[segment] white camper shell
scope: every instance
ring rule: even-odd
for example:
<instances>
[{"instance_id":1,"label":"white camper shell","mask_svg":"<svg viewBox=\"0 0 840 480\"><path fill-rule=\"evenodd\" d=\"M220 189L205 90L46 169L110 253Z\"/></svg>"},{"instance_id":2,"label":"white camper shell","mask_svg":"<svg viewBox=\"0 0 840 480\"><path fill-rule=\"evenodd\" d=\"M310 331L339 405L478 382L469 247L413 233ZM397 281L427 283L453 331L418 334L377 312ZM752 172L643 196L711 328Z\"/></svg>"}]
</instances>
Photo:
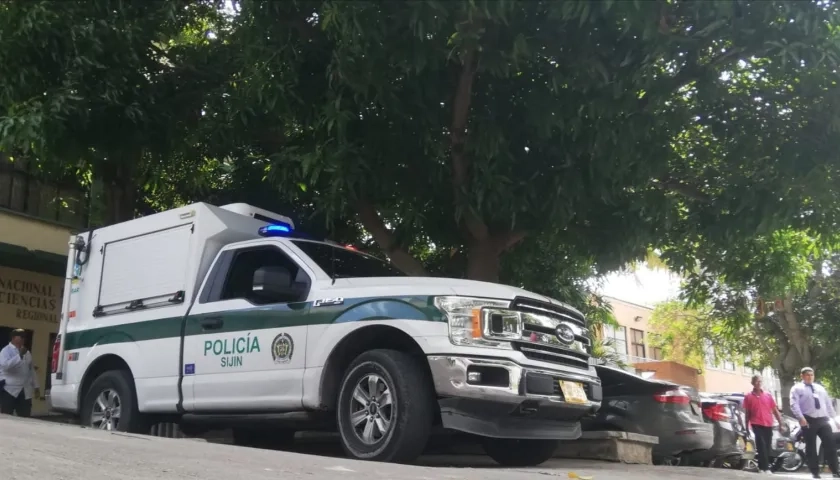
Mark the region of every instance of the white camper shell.
<instances>
[{"instance_id":1,"label":"white camper shell","mask_svg":"<svg viewBox=\"0 0 840 480\"><path fill-rule=\"evenodd\" d=\"M78 415L84 426L145 433L153 422L176 421L186 430L234 427L238 444L292 438L296 429L331 426L339 431L345 449L352 457L386 461L409 461L420 454L434 424L485 437L487 453L502 464L538 464L550 457L558 440L580 436L579 418L601 406L601 385L589 360L590 341L582 314L561 302L510 286L456 279L407 277L388 263L331 242L305 239L295 234L292 219L241 203L222 207L198 203L71 236L60 331L54 349L51 401L53 409ZM532 439L525 449L509 439Z\"/></svg>"}]
</instances>

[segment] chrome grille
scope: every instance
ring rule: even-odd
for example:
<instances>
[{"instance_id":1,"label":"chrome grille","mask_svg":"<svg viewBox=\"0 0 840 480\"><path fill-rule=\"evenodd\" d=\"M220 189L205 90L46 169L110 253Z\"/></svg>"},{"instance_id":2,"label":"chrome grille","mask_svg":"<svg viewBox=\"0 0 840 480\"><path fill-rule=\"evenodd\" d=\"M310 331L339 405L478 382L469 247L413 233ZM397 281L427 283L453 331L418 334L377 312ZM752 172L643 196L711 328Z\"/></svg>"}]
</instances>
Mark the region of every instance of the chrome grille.
<instances>
[{"instance_id":1,"label":"chrome grille","mask_svg":"<svg viewBox=\"0 0 840 480\"><path fill-rule=\"evenodd\" d=\"M534 360L560 364L583 368L589 367L591 341L582 316L573 311L554 305L527 298L518 297L512 304L510 308L532 314L524 317L521 338L512 341L514 348L523 353L525 357ZM574 340L571 345L564 344L556 337L556 327L563 323L574 332Z\"/></svg>"},{"instance_id":2,"label":"chrome grille","mask_svg":"<svg viewBox=\"0 0 840 480\"><path fill-rule=\"evenodd\" d=\"M510 308L521 311L551 316L577 324L577 325L586 326L586 322L584 317L576 311L557 305L525 297L516 297L513 301Z\"/></svg>"}]
</instances>

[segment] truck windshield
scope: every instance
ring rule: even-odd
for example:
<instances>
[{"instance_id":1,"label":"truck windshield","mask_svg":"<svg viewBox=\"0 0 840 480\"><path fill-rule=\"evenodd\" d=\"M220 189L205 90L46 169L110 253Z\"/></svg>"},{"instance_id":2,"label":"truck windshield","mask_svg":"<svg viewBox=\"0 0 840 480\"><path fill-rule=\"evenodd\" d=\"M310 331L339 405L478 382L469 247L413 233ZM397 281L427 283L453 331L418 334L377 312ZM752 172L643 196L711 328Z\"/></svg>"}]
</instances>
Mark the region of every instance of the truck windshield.
<instances>
[{"instance_id":1,"label":"truck windshield","mask_svg":"<svg viewBox=\"0 0 840 480\"><path fill-rule=\"evenodd\" d=\"M327 244L308 241L293 241L293 243L318 264L320 268L335 278L382 277L407 276L406 274L390 264L374 257L343 248L337 247Z\"/></svg>"}]
</instances>

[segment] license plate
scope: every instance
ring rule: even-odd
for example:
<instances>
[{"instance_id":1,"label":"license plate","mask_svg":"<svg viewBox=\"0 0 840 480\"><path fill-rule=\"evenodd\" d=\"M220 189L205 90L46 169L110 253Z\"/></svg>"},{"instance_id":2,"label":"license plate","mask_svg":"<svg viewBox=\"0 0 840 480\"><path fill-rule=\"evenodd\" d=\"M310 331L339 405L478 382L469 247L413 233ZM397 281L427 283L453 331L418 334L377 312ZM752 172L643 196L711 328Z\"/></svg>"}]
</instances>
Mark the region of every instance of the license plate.
<instances>
[{"instance_id":1,"label":"license plate","mask_svg":"<svg viewBox=\"0 0 840 480\"><path fill-rule=\"evenodd\" d=\"M566 402L576 404L586 404L588 401L584 387L582 384L574 382L562 381L562 380L558 382Z\"/></svg>"}]
</instances>

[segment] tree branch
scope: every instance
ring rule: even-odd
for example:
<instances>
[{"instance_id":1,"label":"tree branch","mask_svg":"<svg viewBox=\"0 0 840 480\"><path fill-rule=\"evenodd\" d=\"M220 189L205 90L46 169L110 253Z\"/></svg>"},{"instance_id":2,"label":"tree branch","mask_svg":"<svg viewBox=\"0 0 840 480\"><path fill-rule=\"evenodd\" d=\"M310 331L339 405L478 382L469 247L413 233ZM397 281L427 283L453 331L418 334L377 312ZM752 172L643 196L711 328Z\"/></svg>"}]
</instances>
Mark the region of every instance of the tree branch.
<instances>
[{"instance_id":1,"label":"tree branch","mask_svg":"<svg viewBox=\"0 0 840 480\"><path fill-rule=\"evenodd\" d=\"M800 325L796 314L793 310L792 303L792 297L789 295L782 300L783 306L783 311L779 312L782 317L780 325L788 338L791 345L796 349L804 363L808 364L811 360L810 344Z\"/></svg>"},{"instance_id":2,"label":"tree branch","mask_svg":"<svg viewBox=\"0 0 840 480\"><path fill-rule=\"evenodd\" d=\"M428 274L421 263L399 245L397 243L392 233L384 223L373 205L369 202L365 200L357 200L354 206L364 227L372 236L377 243L396 266L410 275L419 276L427 276Z\"/></svg>"},{"instance_id":3,"label":"tree branch","mask_svg":"<svg viewBox=\"0 0 840 480\"><path fill-rule=\"evenodd\" d=\"M746 53L746 48L735 48L717 56L706 63L702 64L697 62L697 51L689 52L686 63L674 76L661 79L658 83L658 87L650 90L661 92L667 97L692 82L697 81L714 72L713 69L724 66L728 63L739 58ZM642 110L648 107L652 103L653 94L645 96L639 100L639 109Z\"/></svg>"},{"instance_id":4,"label":"tree branch","mask_svg":"<svg viewBox=\"0 0 840 480\"><path fill-rule=\"evenodd\" d=\"M511 231L499 235L494 239L499 253L501 253L508 250L523 240L527 236L527 232L521 231Z\"/></svg>"},{"instance_id":5,"label":"tree branch","mask_svg":"<svg viewBox=\"0 0 840 480\"><path fill-rule=\"evenodd\" d=\"M668 191L676 193L687 198L703 202L710 202L712 198L697 188L684 183L679 180L671 178L664 178L654 183L655 187L664 191Z\"/></svg>"},{"instance_id":6,"label":"tree branch","mask_svg":"<svg viewBox=\"0 0 840 480\"><path fill-rule=\"evenodd\" d=\"M482 241L489 237L489 231L485 222L469 209L468 202L465 198L464 192L468 185L470 162L465 153L465 148L467 133L466 131L472 99L472 89L477 70L477 64L476 51L474 47L466 51L461 57L462 65L457 87L453 100L450 130L450 142L452 166L452 179L456 209L460 207L463 211L464 224L468 232L475 240Z\"/></svg>"}]
</instances>

